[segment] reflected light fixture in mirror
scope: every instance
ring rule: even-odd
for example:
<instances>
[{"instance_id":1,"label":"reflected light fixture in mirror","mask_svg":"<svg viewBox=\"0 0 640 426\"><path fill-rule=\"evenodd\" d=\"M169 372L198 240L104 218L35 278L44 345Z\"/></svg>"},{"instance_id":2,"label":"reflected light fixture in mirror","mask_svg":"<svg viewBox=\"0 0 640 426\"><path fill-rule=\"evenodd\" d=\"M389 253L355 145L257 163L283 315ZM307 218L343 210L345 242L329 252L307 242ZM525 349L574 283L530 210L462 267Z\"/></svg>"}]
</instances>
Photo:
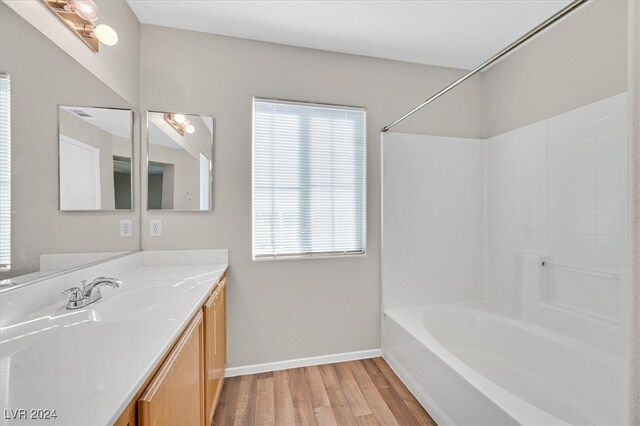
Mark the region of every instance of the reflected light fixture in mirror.
<instances>
[{"instance_id":1,"label":"reflected light fixture in mirror","mask_svg":"<svg viewBox=\"0 0 640 426\"><path fill-rule=\"evenodd\" d=\"M94 25L99 16L99 11L97 5L91 0L42 0L53 13L85 43L89 47L96 52L99 52L99 43L109 46L114 46L118 41L118 36L115 30L109 26L104 24Z\"/></svg>"},{"instance_id":2,"label":"reflected light fixture in mirror","mask_svg":"<svg viewBox=\"0 0 640 426\"><path fill-rule=\"evenodd\" d=\"M109 26L104 24L100 24L95 27L93 31L93 35L102 43L108 46L113 46L117 44L118 40L118 36L115 30Z\"/></svg>"},{"instance_id":3,"label":"reflected light fixture in mirror","mask_svg":"<svg viewBox=\"0 0 640 426\"><path fill-rule=\"evenodd\" d=\"M91 0L68 0L68 7L69 11L75 13L85 20L92 22L96 21L98 19L99 15L98 9L95 3ZM65 6L62 7L65 8Z\"/></svg>"},{"instance_id":4,"label":"reflected light fixture in mirror","mask_svg":"<svg viewBox=\"0 0 640 426\"><path fill-rule=\"evenodd\" d=\"M191 134L195 133L195 127L191 124L190 120L186 118L184 114L174 113L165 113L164 116L165 121L170 124L172 128L182 136L186 133Z\"/></svg>"}]
</instances>

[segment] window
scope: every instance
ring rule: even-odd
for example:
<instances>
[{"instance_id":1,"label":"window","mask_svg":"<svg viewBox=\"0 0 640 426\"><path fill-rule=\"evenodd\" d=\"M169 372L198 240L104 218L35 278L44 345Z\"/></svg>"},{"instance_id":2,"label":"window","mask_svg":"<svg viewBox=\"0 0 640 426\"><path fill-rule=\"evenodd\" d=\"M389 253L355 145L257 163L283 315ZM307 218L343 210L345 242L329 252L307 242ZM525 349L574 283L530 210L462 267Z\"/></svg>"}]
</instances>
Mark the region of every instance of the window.
<instances>
[{"instance_id":1,"label":"window","mask_svg":"<svg viewBox=\"0 0 640 426\"><path fill-rule=\"evenodd\" d=\"M11 265L11 166L10 111L10 80L9 75L0 73L0 270L9 270Z\"/></svg>"},{"instance_id":2,"label":"window","mask_svg":"<svg viewBox=\"0 0 640 426\"><path fill-rule=\"evenodd\" d=\"M365 246L365 145L365 109L359 108L280 101L255 98L253 107L253 258L258 259L300 256L348 254L363 254Z\"/></svg>"}]
</instances>

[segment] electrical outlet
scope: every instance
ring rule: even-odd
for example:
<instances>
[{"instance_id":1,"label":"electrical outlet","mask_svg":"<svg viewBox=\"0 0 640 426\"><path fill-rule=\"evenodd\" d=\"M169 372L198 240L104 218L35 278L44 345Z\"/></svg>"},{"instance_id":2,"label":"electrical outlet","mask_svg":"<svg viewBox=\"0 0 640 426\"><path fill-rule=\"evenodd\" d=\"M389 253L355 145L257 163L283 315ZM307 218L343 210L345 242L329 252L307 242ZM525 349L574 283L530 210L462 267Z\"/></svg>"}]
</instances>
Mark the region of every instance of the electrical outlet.
<instances>
[{"instance_id":1,"label":"electrical outlet","mask_svg":"<svg viewBox=\"0 0 640 426\"><path fill-rule=\"evenodd\" d=\"M132 226L132 220L130 219L124 219L120 220L120 237L132 237L133 233Z\"/></svg>"},{"instance_id":2,"label":"electrical outlet","mask_svg":"<svg viewBox=\"0 0 640 426\"><path fill-rule=\"evenodd\" d=\"M158 219L156 219L150 221L150 236L154 237L158 237L162 235L162 221Z\"/></svg>"}]
</instances>

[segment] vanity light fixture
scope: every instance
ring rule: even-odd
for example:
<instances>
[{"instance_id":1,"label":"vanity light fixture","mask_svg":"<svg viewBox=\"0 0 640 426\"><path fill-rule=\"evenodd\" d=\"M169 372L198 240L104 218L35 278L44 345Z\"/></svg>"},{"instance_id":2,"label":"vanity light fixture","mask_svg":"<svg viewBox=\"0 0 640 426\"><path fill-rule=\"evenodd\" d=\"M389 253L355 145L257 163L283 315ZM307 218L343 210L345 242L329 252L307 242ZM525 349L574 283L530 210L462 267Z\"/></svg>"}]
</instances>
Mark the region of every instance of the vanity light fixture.
<instances>
[{"instance_id":1,"label":"vanity light fixture","mask_svg":"<svg viewBox=\"0 0 640 426\"><path fill-rule=\"evenodd\" d=\"M165 121L170 124L172 128L178 132L183 137L185 133L189 134L193 134L195 132L195 128L188 118L184 114L174 113L165 113L164 116Z\"/></svg>"},{"instance_id":2,"label":"vanity light fixture","mask_svg":"<svg viewBox=\"0 0 640 426\"><path fill-rule=\"evenodd\" d=\"M98 9L95 3L91 0L67 0L67 6L62 6L63 9L66 8L71 12L75 13L85 20L92 22L96 21L98 19L99 13Z\"/></svg>"},{"instance_id":3,"label":"vanity light fixture","mask_svg":"<svg viewBox=\"0 0 640 426\"><path fill-rule=\"evenodd\" d=\"M115 30L111 27L107 25L103 24L99 24L93 29L93 33L94 37L98 39L102 43L108 46L113 46L117 44L118 40L118 36Z\"/></svg>"},{"instance_id":4,"label":"vanity light fixture","mask_svg":"<svg viewBox=\"0 0 640 426\"><path fill-rule=\"evenodd\" d=\"M97 5L91 0L42 0L45 5L86 44L90 48L95 52L99 52L99 43L109 46L112 46L118 43L118 36L115 30L109 26L104 24L93 25L99 16L99 11Z\"/></svg>"}]
</instances>

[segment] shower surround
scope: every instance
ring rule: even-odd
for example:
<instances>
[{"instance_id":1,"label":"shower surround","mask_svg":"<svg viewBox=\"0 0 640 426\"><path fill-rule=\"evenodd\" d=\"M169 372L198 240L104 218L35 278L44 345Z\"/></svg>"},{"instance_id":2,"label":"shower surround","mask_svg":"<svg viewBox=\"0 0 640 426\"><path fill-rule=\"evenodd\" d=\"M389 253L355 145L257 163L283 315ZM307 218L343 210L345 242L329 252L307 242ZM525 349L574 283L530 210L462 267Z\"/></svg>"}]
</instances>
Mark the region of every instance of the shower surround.
<instances>
[{"instance_id":1,"label":"shower surround","mask_svg":"<svg viewBox=\"0 0 640 426\"><path fill-rule=\"evenodd\" d=\"M383 351L386 359L440 424L624 424L627 420L627 366L629 334L627 234L628 212L627 185L627 96L623 93L486 140L389 133L383 134Z\"/></svg>"}]
</instances>

